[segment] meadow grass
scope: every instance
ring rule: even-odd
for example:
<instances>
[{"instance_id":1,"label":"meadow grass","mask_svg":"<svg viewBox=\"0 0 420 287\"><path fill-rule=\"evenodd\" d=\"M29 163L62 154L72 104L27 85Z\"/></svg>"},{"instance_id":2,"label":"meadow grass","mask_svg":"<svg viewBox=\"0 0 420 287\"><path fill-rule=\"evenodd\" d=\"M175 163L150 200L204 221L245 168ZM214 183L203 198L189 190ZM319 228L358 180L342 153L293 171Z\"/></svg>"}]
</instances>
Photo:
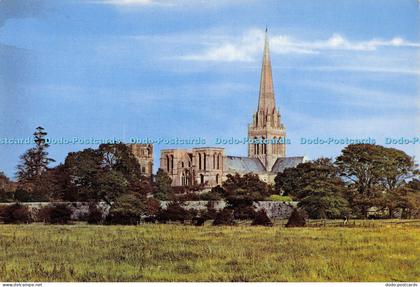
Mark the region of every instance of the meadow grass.
<instances>
[{"instance_id":1,"label":"meadow grass","mask_svg":"<svg viewBox=\"0 0 420 287\"><path fill-rule=\"evenodd\" d=\"M25 225L0 225L0 281L267 281L420 281L420 226L413 224L396 224L384 222L370 227L313 227L309 228L257 227L242 225L234 227L217 227L207 226L199 227L171 224L165 225L155 224L136 226L94 226L78 224L74 225L58 226L37 224Z\"/></svg>"}]
</instances>

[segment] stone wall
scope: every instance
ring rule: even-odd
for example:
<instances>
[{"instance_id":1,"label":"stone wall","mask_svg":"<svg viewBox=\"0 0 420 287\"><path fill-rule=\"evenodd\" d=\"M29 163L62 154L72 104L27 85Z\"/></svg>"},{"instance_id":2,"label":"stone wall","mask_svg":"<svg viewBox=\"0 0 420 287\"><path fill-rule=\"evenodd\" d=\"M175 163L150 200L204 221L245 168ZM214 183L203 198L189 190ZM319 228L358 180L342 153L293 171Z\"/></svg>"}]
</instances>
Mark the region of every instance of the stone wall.
<instances>
[{"instance_id":1,"label":"stone wall","mask_svg":"<svg viewBox=\"0 0 420 287\"><path fill-rule=\"evenodd\" d=\"M254 203L255 208L257 211L263 209L265 209L268 216L272 219L285 219L289 218L293 210L293 208L297 207L297 202L290 202L268 201L260 201Z\"/></svg>"},{"instance_id":2,"label":"stone wall","mask_svg":"<svg viewBox=\"0 0 420 287\"><path fill-rule=\"evenodd\" d=\"M89 204L91 203L85 202L56 202L52 203L48 202L26 202L20 204L27 206L33 218L36 218L40 209L47 206L55 204L63 204L69 206L72 211L71 220L86 220L89 213ZM109 205L103 202L98 204L97 207L102 210L103 214L108 214L109 210ZM15 204L13 203L0 203L0 207Z\"/></svg>"},{"instance_id":3,"label":"stone wall","mask_svg":"<svg viewBox=\"0 0 420 287\"><path fill-rule=\"evenodd\" d=\"M293 208L297 206L297 202L290 202L268 201L261 201L253 203L256 211L263 209L267 210L266 211L268 216L272 219L285 219L289 218L289 217L292 212ZM208 201L186 201L185 204L186 209L205 210L207 205ZM226 202L222 200L223 201L215 201L213 206L217 210L221 210L226 206ZM169 201L161 201L161 207L164 208L168 205Z\"/></svg>"},{"instance_id":4,"label":"stone wall","mask_svg":"<svg viewBox=\"0 0 420 287\"><path fill-rule=\"evenodd\" d=\"M273 219L287 219L290 215L293 209L297 204L297 202L289 202L267 201L261 201L253 203L256 210L265 209L269 217ZM71 220L85 220L89 213L89 202L56 202L56 204L64 204L70 206L72 212ZM29 203L21 203L27 206L35 218L38 212L41 208L54 203L44 202L27 202ZM187 209L206 210L208 201L188 201L184 203ZM217 210L222 210L226 205L225 201L222 200L213 202L213 207ZM102 210L105 215L109 213L109 206L105 203L99 203L98 206ZM161 207L164 208L169 204L169 201L161 201ZM0 207L5 205L9 205L14 203L0 203Z\"/></svg>"}]
</instances>

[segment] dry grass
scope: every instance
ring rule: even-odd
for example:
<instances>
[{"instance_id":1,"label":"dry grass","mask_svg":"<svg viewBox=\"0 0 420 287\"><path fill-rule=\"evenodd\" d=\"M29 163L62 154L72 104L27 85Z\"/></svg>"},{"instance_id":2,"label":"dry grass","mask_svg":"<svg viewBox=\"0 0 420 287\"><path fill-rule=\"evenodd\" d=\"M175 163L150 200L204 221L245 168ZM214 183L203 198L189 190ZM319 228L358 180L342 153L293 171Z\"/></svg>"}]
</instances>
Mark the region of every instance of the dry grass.
<instances>
[{"instance_id":1,"label":"dry grass","mask_svg":"<svg viewBox=\"0 0 420 287\"><path fill-rule=\"evenodd\" d=\"M54 226L33 224L29 225L0 225L0 281L420 281L420 227L415 224L397 224L385 222L369 227L323 227L286 229L281 227L254 227L242 225L235 227L216 227L208 226L200 227L176 225L115 226L94 226L80 225Z\"/></svg>"}]
</instances>

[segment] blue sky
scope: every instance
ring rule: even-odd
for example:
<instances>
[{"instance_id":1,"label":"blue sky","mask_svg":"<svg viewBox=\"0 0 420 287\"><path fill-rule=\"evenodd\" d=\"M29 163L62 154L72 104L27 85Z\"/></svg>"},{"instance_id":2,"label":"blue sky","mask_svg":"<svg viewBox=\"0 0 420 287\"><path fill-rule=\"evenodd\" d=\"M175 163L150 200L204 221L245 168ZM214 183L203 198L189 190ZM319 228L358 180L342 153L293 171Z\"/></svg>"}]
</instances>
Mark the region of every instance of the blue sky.
<instances>
[{"instance_id":1,"label":"blue sky","mask_svg":"<svg viewBox=\"0 0 420 287\"><path fill-rule=\"evenodd\" d=\"M375 138L378 144L384 144L385 137L419 137L420 21L419 1L413 0L343 0L339 1L303 0L290 1L224 0L201 1L193 0L59 0L0 0L0 138L21 138L30 136L38 125L44 126L52 138L104 138L117 137L129 142L130 138L192 138L200 136L207 140L206 146L212 146L215 138L243 138L257 105L264 30L268 25L276 100L291 143L287 150L287 155L305 155L313 159L321 156L336 157L344 145L300 145L300 137ZM18 157L30 146L0 144L0 169L13 176ZM51 145L50 153L59 163L68 152L83 149L89 145ZM394 145L413 156L420 157L420 144ZM246 145L226 145L226 154L246 155ZM158 167L160 149L174 146L155 145L155 167Z\"/></svg>"}]
</instances>

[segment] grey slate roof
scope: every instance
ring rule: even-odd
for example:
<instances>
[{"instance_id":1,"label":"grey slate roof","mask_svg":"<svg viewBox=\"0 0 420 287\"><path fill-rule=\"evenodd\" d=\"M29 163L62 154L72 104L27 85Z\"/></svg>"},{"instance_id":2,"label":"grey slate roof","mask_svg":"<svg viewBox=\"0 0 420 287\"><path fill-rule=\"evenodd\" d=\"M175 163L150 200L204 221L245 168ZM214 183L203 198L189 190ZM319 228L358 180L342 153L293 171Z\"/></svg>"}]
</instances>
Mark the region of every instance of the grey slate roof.
<instances>
[{"instance_id":1,"label":"grey slate roof","mask_svg":"<svg viewBox=\"0 0 420 287\"><path fill-rule=\"evenodd\" d=\"M227 171L230 172L246 173L251 172L256 173L261 172L265 172L265 169L263 165L259 159L257 158L242 157L236 156L226 156L225 167L227 167Z\"/></svg>"},{"instance_id":2,"label":"grey slate roof","mask_svg":"<svg viewBox=\"0 0 420 287\"><path fill-rule=\"evenodd\" d=\"M296 167L299 163L303 163L304 161L304 157L302 156L298 156L300 157L290 157L278 158L272 168L272 172L278 173L276 172L282 172L287 168Z\"/></svg>"}]
</instances>

